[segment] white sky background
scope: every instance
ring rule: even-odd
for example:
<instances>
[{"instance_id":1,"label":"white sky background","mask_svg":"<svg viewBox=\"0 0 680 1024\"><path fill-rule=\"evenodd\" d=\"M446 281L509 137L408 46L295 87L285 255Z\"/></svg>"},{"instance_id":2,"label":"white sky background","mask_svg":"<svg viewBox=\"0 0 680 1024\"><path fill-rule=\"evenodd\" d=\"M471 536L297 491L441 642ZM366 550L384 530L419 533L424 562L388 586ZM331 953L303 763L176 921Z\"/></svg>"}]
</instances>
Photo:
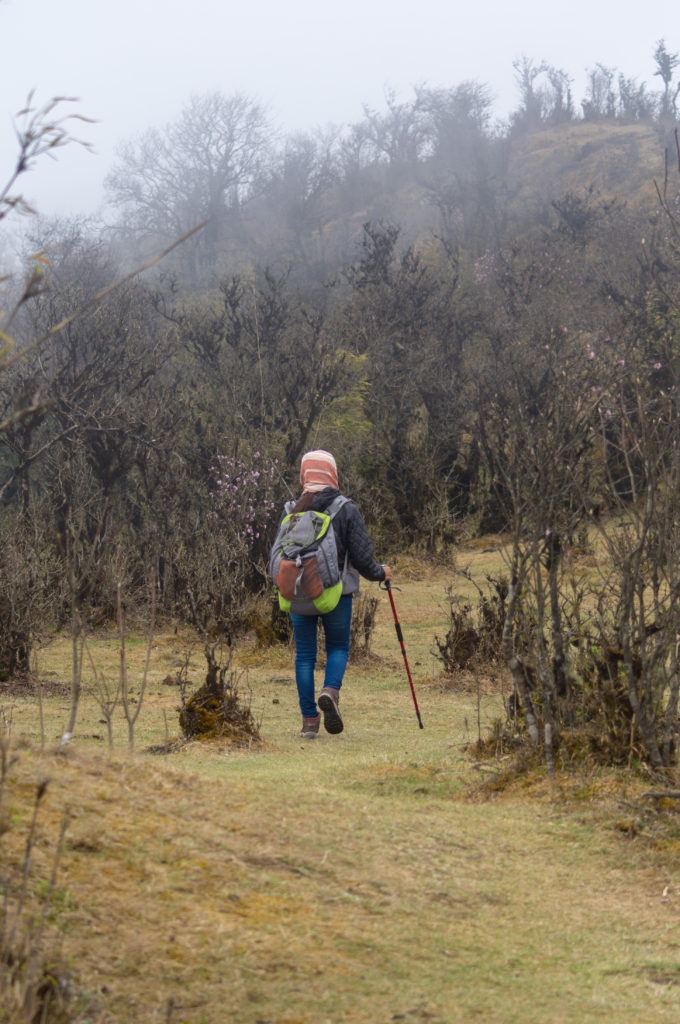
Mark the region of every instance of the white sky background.
<instances>
[{"instance_id":1,"label":"white sky background","mask_svg":"<svg viewBox=\"0 0 680 1024\"><path fill-rule=\"evenodd\" d=\"M57 95L79 97L72 109L97 120L93 126L73 122L74 133L92 143L96 155L74 148L61 150L57 163L45 158L41 167L21 179L22 192L46 215L94 213L103 201L102 182L114 159L116 146L152 127L161 127L175 120L193 92L241 92L265 105L282 135L361 121L364 104L382 112L387 90L393 90L399 100L412 100L414 84L451 88L470 79L488 86L493 100L493 115L500 120L519 105L513 62L525 56L537 63L543 60L571 75L576 104L585 96L586 71L601 63L657 91L663 83L654 75L653 50L662 37L671 53L680 51L679 0L656 0L648 5L617 0L573 0L566 6L539 0L413 0L346 0L333 4L315 0L119 0L0 0L0 186L6 181L15 158L13 118L33 89L37 106Z\"/></svg>"}]
</instances>

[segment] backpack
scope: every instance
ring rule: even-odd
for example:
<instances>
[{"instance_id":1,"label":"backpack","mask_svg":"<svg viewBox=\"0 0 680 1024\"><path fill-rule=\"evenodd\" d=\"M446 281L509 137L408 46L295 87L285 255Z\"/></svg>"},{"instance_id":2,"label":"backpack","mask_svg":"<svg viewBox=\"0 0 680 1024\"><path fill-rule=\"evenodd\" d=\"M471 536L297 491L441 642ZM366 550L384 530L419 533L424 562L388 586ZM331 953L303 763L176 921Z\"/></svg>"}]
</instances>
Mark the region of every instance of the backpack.
<instances>
[{"instance_id":1,"label":"backpack","mask_svg":"<svg viewBox=\"0 0 680 1024\"><path fill-rule=\"evenodd\" d=\"M286 503L285 512L270 552L269 573L278 591L279 605L282 611L303 614L324 614L333 610L337 605L343 592L343 572L347 567L347 558L344 567L339 567L335 533L331 524L338 511L349 499L339 494L324 512L310 509L295 513L287 511L294 506L294 502Z\"/></svg>"}]
</instances>

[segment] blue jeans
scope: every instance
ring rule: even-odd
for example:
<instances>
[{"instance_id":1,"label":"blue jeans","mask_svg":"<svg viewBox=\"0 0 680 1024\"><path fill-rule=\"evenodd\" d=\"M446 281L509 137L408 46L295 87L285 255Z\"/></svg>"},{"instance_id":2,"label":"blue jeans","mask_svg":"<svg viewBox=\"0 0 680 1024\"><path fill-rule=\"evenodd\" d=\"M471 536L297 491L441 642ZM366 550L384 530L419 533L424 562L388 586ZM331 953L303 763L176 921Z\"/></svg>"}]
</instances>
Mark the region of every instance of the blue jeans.
<instances>
[{"instance_id":1,"label":"blue jeans","mask_svg":"<svg viewBox=\"0 0 680 1024\"><path fill-rule=\"evenodd\" d=\"M296 648L295 673L300 709L304 717L313 718L318 712L315 697L314 673L317 655L317 620L321 619L325 637L326 661L324 686L340 689L347 664L349 653L352 606L352 595L343 595L335 609L324 615L309 615L291 614L291 618Z\"/></svg>"}]
</instances>

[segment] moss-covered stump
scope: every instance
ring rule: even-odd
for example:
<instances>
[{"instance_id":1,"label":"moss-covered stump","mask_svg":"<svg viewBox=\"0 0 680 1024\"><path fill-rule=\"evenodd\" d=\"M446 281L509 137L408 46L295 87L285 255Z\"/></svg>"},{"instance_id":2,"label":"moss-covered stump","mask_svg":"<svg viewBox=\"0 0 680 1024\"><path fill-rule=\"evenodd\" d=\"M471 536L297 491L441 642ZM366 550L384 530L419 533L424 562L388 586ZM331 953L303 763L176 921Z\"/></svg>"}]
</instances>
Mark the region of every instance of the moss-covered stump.
<instances>
[{"instance_id":1,"label":"moss-covered stump","mask_svg":"<svg viewBox=\"0 0 680 1024\"><path fill-rule=\"evenodd\" d=\"M253 717L250 707L243 705L236 690L227 686L221 694L214 691L206 684L188 699L179 716L180 726L185 738L197 739L227 738L235 742L260 741L259 729Z\"/></svg>"},{"instance_id":2,"label":"moss-covered stump","mask_svg":"<svg viewBox=\"0 0 680 1024\"><path fill-rule=\"evenodd\" d=\"M180 727L186 739L202 739L225 738L235 743L249 743L260 740L259 728L253 716L250 706L242 702L233 674L227 677L231 656L227 658L226 664L221 664L216 657L216 646L208 646L205 651L208 667L205 684L184 702L179 716Z\"/></svg>"}]
</instances>

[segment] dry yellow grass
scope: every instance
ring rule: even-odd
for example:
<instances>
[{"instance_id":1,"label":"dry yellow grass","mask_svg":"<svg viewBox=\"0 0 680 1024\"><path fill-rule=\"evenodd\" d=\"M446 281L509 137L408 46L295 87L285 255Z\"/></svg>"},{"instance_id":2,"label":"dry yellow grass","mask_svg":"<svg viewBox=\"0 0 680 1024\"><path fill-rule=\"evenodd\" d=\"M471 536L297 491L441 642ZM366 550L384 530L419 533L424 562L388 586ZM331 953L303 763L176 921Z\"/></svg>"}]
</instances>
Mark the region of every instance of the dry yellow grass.
<instances>
[{"instance_id":1,"label":"dry yellow grass","mask_svg":"<svg viewBox=\"0 0 680 1024\"><path fill-rule=\"evenodd\" d=\"M341 736L300 741L290 651L273 657L248 650L242 683L262 724L263 743L248 750L193 743L162 757L144 751L176 731L177 692L161 683L187 645L175 636L158 639L134 757L125 752L125 732L118 728L114 754L106 752L96 708L85 699L76 737L61 755L53 751L67 715L67 696L44 697L45 751L41 754L35 698L1 698L20 757L11 772L4 803L10 828L2 838L5 858L20 863L35 779L51 778L40 820L32 879L46 878L65 807L72 815L51 916L60 951L92 1022L200 1024L386 1024L390 1022L570 1024L676 1021L680 1012L678 830L656 834L654 811L642 797L643 782L606 773L548 781L540 772L492 797L486 787L501 766L471 763L461 748L476 735L477 693L446 689L430 653L432 632L446 626L448 572L428 570L427 576L412 575L395 595L425 727L419 731L386 597L381 600L373 659L350 667L343 699L347 728ZM498 694L480 692L482 722L489 723L498 712ZM64 672L59 644L42 655L44 671ZM116 640L96 644L96 657L115 666Z\"/></svg>"}]
</instances>

